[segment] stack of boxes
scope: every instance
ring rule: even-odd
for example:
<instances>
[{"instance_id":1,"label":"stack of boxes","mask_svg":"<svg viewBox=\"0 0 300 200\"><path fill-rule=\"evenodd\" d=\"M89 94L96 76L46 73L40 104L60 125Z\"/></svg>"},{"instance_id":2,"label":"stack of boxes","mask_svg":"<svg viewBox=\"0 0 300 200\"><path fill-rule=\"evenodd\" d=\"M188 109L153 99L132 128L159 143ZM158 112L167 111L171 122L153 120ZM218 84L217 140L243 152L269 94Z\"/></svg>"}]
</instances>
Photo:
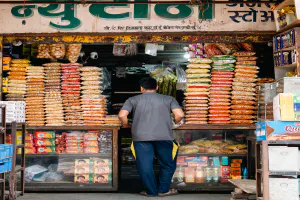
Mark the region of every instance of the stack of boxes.
<instances>
[{"instance_id":1,"label":"stack of boxes","mask_svg":"<svg viewBox=\"0 0 300 200\"><path fill-rule=\"evenodd\" d=\"M90 154L94 154L99 153L98 142L99 131L88 131L88 132L84 134L84 153Z\"/></svg>"},{"instance_id":2,"label":"stack of boxes","mask_svg":"<svg viewBox=\"0 0 300 200\"><path fill-rule=\"evenodd\" d=\"M26 105L25 102L21 101L0 101L0 104L2 104L6 105L6 121L7 123L11 123L11 122L15 121L18 123L24 123L25 121L25 109ZM2 120L2 115L1 117L2 112L1 114L0 112L0 120Z\"/></svg>"},{"instance_id":3,"label":"stack of boxes","mask_svg":"<svg viewBox=\"0 0 300 200\"><path fill-rule=\"evenodd\" d=\"M93 158L89 159L76 159L75 162L75 167L74 182L77 183L85 184L89 183L104 184L108 184L112 182L112 164L111 160L107 159Z\"/></svg>"},{"instance_id":4,"label":"stack of boxes","mask_svg":"<svg viewBox=\"0 0 300 200\"><path fill-rule=\"evenodd\" d=\"M232 159L231 162L231 179L242 179L242 165L241 167L242 163L242 159Z\"/></svg>"},{"instance_id":5,"label":"stack of boxes","mask_svg":"<svg viewBox=\"0 0 300 200\"><path fill-rule=\"evenodd\" d=\"M34 138L33 134L29 134L27 133L25 137L25 154L36 154L36 149L34 143Z\"/></svg>"},{"instance_id":6,"label":"stack of boxes","mask_svg":"<svg viewBox=\"0 0 300 200\"><path fill-rule=\"evenodd\" d=\"M72 131L64 133L63 134L63 138L64 136L66 146L65 153L70 154L78 154L83 153L84 139L84 132L78 131Z\"/></svg>"},{"instance_id":7,"label":"stack of boxes","mask_svg":"<svg viewBox=\"0 0 300 200\"><path fill-rule=\"evenodd\" d=\"M54 154L56 153L55 144L55 131L35 131L34 134L34 145L36 148L36 153L39 154Z\"/></svg>"}]
</instances>

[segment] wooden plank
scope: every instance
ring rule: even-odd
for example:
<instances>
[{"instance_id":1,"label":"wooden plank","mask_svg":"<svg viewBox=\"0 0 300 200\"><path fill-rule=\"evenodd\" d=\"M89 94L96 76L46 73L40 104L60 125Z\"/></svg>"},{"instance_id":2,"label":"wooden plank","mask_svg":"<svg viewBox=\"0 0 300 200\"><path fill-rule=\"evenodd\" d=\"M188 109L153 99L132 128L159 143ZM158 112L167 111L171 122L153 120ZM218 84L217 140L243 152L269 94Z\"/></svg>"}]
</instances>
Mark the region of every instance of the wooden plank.
<instances>
[{"instance_id":1,"label":"wooden plank","mask_svg":"<svg viewBox=\"0 0 300 200\"><path fill-rule=\"evenodd\" d=\"M235 179L236 180L231 179L228 181L237 187L241 189L246 193L251 194L256 194L256 182L255 180L251 180Z\"/></svg>"},{"instance_id":2,"label":"wooden plank","mask_svg":"<svg viewBox=\"0 0 300 200\"><path fill-rule=\"evenodd\" d=\"M172 43L176 42L187 43L194 43L198 42L209 43L220 42L224 43L241 42L267 42L271 40L275 32L220 32L216 33L208 32L203 32L202 31L200 35L198 31L194 33L137 33L107 34L95 35L94 33L76 34L69 33L69 34L60 33L54 34L22 34L20 35L16 34L8 35L4 36L4 41L10 43L16 40L21 40L23 44L36 43L76 43L91 44L126 43Z\"/></svg>"},{"instance_id":3,"label":"wooden plank","mask_svg":"<svg viewBox=\"0 0 300 200\"><path fill-rule=\"evenodd\" d=\"M1 77L0 84L1 90L0 95L1 101L2 99L2 94L3 88L2 90L3 84L3 79L2 81L3 73L3 37L0 36L0 72L1 76L0 79Z\"/></svg>"},{"instance_id":4,"label":"wooden plank","mask_svg":"<svg viewBox=\"0 0 300 200\"><path fill-rule=\"evenodd\" d=\"M118 126L40 126L36 127L27 127L27 130L115 130L113 129L119 130L120 127Z\"/></svg>"},{"instance_id":5,"label":"wooden plank","mask_svg":"<svg viewBox=\"0 0 300 200\"><path fill-rule=\"evenodd\" d=\"M188 125L184 124L174 130L254 130L256 129L254 124L252 125L234 124L214 125L209 124L197 125Z\"/></svg>"}]
</instances>

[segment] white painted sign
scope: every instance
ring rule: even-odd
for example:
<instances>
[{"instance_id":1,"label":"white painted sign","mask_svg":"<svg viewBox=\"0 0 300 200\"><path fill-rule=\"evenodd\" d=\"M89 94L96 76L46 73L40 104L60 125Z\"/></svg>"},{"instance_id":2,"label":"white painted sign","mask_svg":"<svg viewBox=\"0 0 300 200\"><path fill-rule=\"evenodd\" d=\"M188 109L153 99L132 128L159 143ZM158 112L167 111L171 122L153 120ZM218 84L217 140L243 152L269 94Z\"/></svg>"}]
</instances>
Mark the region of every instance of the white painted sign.
<instances>
[{"instance_id":1,"label":"white painted sign","mask_svg":"<svg viewBox=\"0 0 300 200\"><path fill-rule=\"evenodd\" d=\"M190 32L213 31L275 31L275 26L273 13L268 5L255 3L227 4L218 4L214 6L205 7L205 11L203 15L200 7L195 5L179 5L159 4L155 5L139 4L119 4L115 5L111 4L77 5L68 4L64 5L54 4L49 5L37 4L29 4L27 1L26 6L5 4L0 6L0 33L50 33L63 32L86 33L109 33L140 32Z\"/></svg>"}]
</instances>

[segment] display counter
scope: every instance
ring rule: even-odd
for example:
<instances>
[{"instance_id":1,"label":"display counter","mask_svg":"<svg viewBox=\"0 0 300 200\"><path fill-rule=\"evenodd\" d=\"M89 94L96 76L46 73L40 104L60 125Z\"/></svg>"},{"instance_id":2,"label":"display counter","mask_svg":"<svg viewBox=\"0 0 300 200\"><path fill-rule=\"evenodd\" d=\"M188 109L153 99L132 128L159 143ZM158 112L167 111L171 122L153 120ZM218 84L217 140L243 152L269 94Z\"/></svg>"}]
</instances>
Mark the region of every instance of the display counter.
<instances>
[{"instance_id":1,"label":"display counter","mask_svg":"<svg viewBox=\"0 0 300 200\"><path fill-rule=\"evenodd\" d=\"M249 177L248 176L247 170L252 167L250 162L248 162L251 156L248 151L247 142L246 138L254 134L255 127L252 125L183 125L173 130L175 138L180 145L177 161L177 169L172 180L172 187L182 191L231 191L235 187L227 181L230 179L240 179Z\"/></svg>"},{"instance_id":2,"label":"display counter","mask_svg":"<svg viewBox=\"0 0 300 200\"><path fill-rule=\"evenodd\" d=\"M36 192L48 191L59 192L69 192L74 191L83 192L92 191L96 192L103 191L118 191L118 133L119 127L113 126L79 126L65 127L28 127L26 138L26 171L25 178L26 182L25 187L25 191Z\"/></svg>"}]
</instances>

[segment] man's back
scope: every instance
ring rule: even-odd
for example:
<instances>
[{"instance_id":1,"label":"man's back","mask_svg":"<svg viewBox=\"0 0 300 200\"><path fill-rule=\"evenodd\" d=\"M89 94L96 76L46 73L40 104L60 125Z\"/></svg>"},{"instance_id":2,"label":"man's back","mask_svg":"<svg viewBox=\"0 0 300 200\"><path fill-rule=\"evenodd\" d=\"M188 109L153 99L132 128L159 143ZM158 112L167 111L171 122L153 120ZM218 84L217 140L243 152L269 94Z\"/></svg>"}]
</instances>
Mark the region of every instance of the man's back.
<instances>
[{"instance_id":1,"label":"man's back","mask_svg":"<svg viewBox=\"0 0 300 200\"><path fill-rule=\"evenodd\" d=\"M175 109L180 108L176 100L172 97L158 94L154 92L149 92L130 98L126 101L124 105L123 110L133 111L133 115L132 133L133 141L148 141L169 140L173 140L172 129L172 122L170 114L171 110Z\"/></svg>"}]
</instances>

